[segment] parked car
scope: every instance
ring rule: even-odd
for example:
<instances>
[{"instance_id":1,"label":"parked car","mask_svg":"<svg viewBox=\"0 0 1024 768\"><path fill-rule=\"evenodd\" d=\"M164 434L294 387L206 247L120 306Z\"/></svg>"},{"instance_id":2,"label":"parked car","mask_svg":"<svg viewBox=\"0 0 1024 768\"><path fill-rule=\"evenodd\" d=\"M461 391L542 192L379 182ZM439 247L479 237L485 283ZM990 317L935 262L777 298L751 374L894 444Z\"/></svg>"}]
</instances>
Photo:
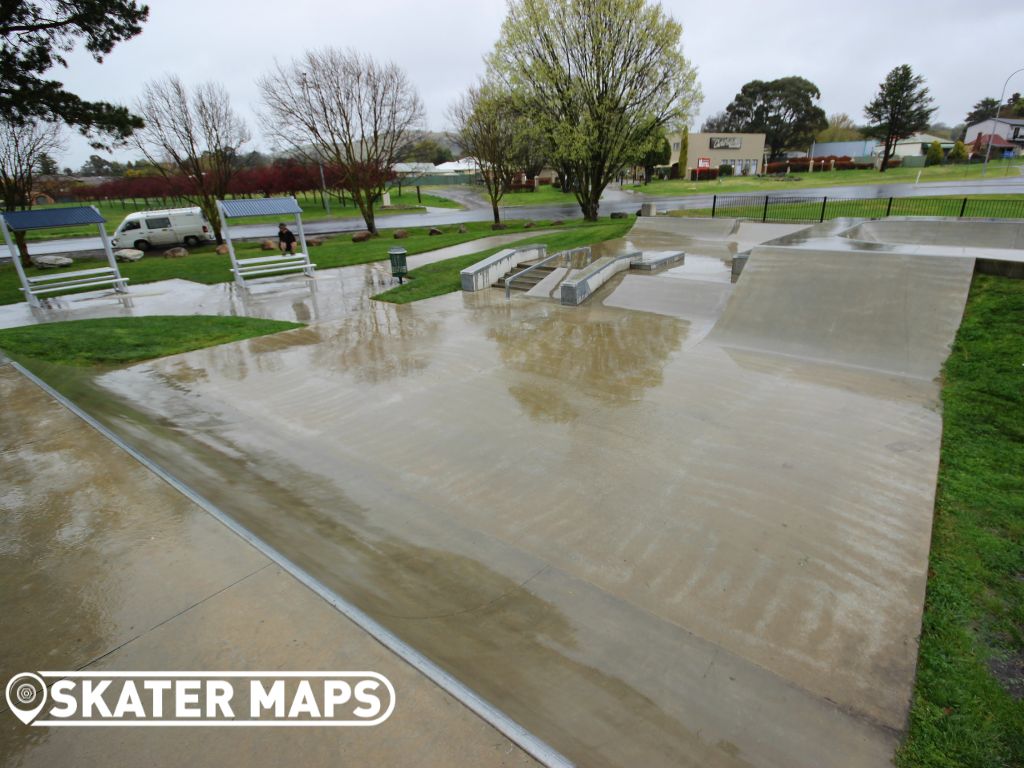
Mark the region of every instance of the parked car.
<instances>
[{"instance_id":1,"label":"parked car","mask_svg":"<svg viewBox=\"0 0 1024 768\"><path fill-rule=\"evenodd\" d=\"M155 246L168 246L182 244L191 247L214 241L214 236L209 222L198 207L158 210L137 212L129 214L114 232L111 242L116 247L132 247L144 251Z\"/></svg>"}]
</instances>

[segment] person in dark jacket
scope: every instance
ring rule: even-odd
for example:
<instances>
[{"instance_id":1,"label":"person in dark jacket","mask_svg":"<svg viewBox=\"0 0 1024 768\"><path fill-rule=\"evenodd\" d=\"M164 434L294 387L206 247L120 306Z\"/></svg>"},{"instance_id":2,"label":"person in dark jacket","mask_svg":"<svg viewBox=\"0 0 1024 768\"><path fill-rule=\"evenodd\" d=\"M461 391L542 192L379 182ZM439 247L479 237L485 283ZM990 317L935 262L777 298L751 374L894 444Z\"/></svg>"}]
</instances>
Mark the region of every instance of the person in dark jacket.
<instances>
[{"instance_id":1,"label":"person in dark jacket","mask_svg":"<svg viewBox=\"0 0 1024 768\"><path fill-rule=\"evenodd\" d=\"M286 254L294 255L294 245L296 241L296 237L283 222L279 226L278 236L280 249L282 255Z\"/></svg>"}]
</instances>

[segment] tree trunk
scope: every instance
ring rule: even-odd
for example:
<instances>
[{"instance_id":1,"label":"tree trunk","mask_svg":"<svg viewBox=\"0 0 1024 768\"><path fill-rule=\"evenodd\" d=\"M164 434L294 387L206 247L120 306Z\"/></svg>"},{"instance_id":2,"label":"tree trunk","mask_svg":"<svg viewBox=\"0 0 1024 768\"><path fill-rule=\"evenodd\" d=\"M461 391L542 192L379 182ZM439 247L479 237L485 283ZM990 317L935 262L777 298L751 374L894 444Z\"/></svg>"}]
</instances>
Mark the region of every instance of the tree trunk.
<instances>
[{"instance_id":1,"label":"tree trunk","mask_svg":"<svg viewBox=\"0 0 1024 768\"><path fill-rule=\"evenodd\" d=\"M492 205L493 219L495 224L500 224L500 213L498 204L497 200L492 198Z\"/></svg>"},{"instance_id":2,"label":"tree trunk","mask_svg":"<svg viewBox=\"0 0 1024 768\"><path fill-rule=\"evenodd\" d=\"M887 136L884 146L884 152L879 171L881 173L885 173L888 167L890 156L895 142L891 136Z\"/></svg>"},{"instance_id":3,"label":"tree trunk","mask_svg":"<svg viewBox=\"0 0 1024 768\"><path fill-rule=\"evenodd\" d=\"M12 233L18 250L22 266L26 268L31 268L33 265L30 258L27 246L26 237L26 233L23 231L16 231Z\"/></svg>"}]
</instances>

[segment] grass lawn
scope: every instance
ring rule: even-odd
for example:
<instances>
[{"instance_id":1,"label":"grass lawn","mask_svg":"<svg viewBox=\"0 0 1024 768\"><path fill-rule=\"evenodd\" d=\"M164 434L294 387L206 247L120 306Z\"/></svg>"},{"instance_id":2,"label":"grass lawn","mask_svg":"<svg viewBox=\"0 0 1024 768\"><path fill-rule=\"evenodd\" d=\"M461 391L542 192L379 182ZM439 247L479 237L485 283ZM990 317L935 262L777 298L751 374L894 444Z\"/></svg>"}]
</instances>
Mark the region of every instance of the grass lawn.
<instances>
[{"instance_id":1,"label":"grass lawn","mask_svg":"<svg viewBox=\"0 0 1024 768\"><path fill-rule=\"evenodd\" d=\"M409 271L407 283L390 289L372 298L398 304L408 303L460 290L460 271L465 268L509 246L503 246L464 256L443 260ZM635 219L612 219L607 219L594 223L581 223L575 227L547 235L542 235L516 242L515 247L535 243L547 244L549 254L559 251L621 237L634 225Z\"/></svg>"},{"instance_id":2,"label":"grass lawn","mask_svg":"<svg viewBox=\"0 0 1024 768\"><path fill-rule=\"evenodd\" d=\"M426 228L407 228L410 237L395 241L392 236L393 230L380 229L380 236L364 243L352 243L350 234L336 234L320 246L310 248L311 260L321 269L345 266L388 259L387 250L397 245L406 248L409 254L420 253L496 234L487 222L465 223L466 233L459 233L457 225L443 226L443 235L429 236ZM229 256L216 254L212 245L193 250L188 257L177 259L164 259L160 250L155 250L138 262L121 264L122 275L130 278L129 286L176 278L207 284L232 281ZM0 268L0 304L16 303L24 299L12 264L2 264ZM72 266L61 270L26 269L28 276L99 266L100 262L81 260ZM258 243L238 243L236 252L241 258L264 255ZM530 230L523 228L525 221L510 221L500 235ZM571 220L562 225L568 228L579 226L583 220ZM543 222L537 222L535 226L543 226Z\"/></svg>"},{"instance_id":3,"label":"grass lawn","mask_svg":"<svg viewBox=\"0 0 1024 768\"><path fill-rule=\"evenodd\" d=\"M890 206L888 198L858 199L828 198L824 203L824 219L845 217L868 218L881 218L887 216L929 216L958 217L962 210L964 217L1007 218L1024 218L1024 195L970 195L966 206L963 205L964 196L950 196L895 198ZM797 203L770 203L767 213L767 221L819 221L822 215L823 200L818 197L817 202ZM747 218L761 221L765 214L763 198L751 198L749 202L733 199L717 205L714 216L725 218ZM710 217L712 212L710 208L671 211L668 215L678 217Z\"/></svg>"},{"instance_id":4,"label":"grass lawn","mask_svg":"<svg viewBox=\"0 0 1024 768\"><path fill-rule=\"evenodd\" d=\"M120 202L56 204L52 206L36 206L37 209L93 204L107 220L108 234L112 233L128 213L164 208L189 207L188 203L168 200L166 205L155 199L151 199L148 205L142 198ZM379 205L375 206L375 215L386 216L391 214L424 212L426 206L455 209L461 208L459 204L451 200L426 193L422 193L422 202L417 201L415 187L404 186L400 196L396 189L392 191L391 198L393 209L383 210ZM303 210L303 221L359 217L359 210L349 198L345 207L335 198L331 198L331 214L329 218L319 199L312 194L300 193L297 199ZM28 241L97 236L97 229L93 224L87 226L37 230L27 233ZM264 217L232 219L232 224L267 224L270 220Z\"/></svg>"},{"instance_id":5,"label":"grass lawn","mask_svg":"<svg viewBox=\"0 0 1024 768\"><path fill-rule=\"evenodd\" d=\"M542 185L532 192L506 192L499 203L499 207L512 207L559 204L568 205L577 205L575 194L571 192L565 193L551 185ZM481 198L489 204L489 200L483 187L478 187Z\"/></svg>"},{"instance_id":6,"label":"grass lawn","mask_svg":"<svg viewBox=\"0 0 1024 768\"><path fill-rule=\"evenodd\" d=\"M174 354L302 327L299 323L241 317L219 316L148 316L136 317L93 319L50 323L0 330L0 348L13 358L25 357L57 363L82 366L98 364L121 364Z\"/></svg>"},{"instance_id":7,"label":"grass lawn","mask_svg":"<svg viewBox=\"0 0 1024 768\"><path fill-rule=\"evenodd\" d=\"M944 373L944 425L927 594L909 734L896 759L899 768L989 768L1024 765L1024 348L1020 331L1024 324L1024 281L980 275L974 278L965 316Z\"/></svg>"},{"instance_id":8,"label":"grass lawn","mask_svg":"<svg viewBox=\"0 0 1024 768\"><path fill-rule=\"evenodd\" d=\"M793 173L786 177L728 177L713 181L693 182L681 179L652 182L648 185L637 185L632 189L653 196L679 196L691 194L724 194L746 192L776 192L784 194L800 194L800 189L850 185L906 183L914 183L920 171L920 182L960 181L966 179L975 180L981 178L982 164L932 166L924 168L893 168L882 174L872 169L808 173ZM1020 168L1024 163L1019 157L1011 160L998 160L990 162L986 178L1020 178Z\"/></svg>"}]
</instances>

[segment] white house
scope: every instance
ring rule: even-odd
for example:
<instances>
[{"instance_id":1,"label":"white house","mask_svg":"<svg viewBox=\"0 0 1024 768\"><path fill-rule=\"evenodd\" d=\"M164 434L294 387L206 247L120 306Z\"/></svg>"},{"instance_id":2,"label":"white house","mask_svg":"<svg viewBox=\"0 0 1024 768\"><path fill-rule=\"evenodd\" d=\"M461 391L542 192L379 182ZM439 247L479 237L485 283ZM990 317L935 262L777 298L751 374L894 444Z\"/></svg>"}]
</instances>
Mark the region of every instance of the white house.
<instances>
[{"instance_id":1,"label":"white house","mask_svg":"<svg viewBox=\"0 0 1024 768\"><path fill-rule=\"evenodd\" d=\"M1015 154L1020 155L1024 149L1024 119L1016 118L993 118L967 126L964 143L971 145L980 134L995 134L1016 145Z\"/></svg>"}]
</instances>

